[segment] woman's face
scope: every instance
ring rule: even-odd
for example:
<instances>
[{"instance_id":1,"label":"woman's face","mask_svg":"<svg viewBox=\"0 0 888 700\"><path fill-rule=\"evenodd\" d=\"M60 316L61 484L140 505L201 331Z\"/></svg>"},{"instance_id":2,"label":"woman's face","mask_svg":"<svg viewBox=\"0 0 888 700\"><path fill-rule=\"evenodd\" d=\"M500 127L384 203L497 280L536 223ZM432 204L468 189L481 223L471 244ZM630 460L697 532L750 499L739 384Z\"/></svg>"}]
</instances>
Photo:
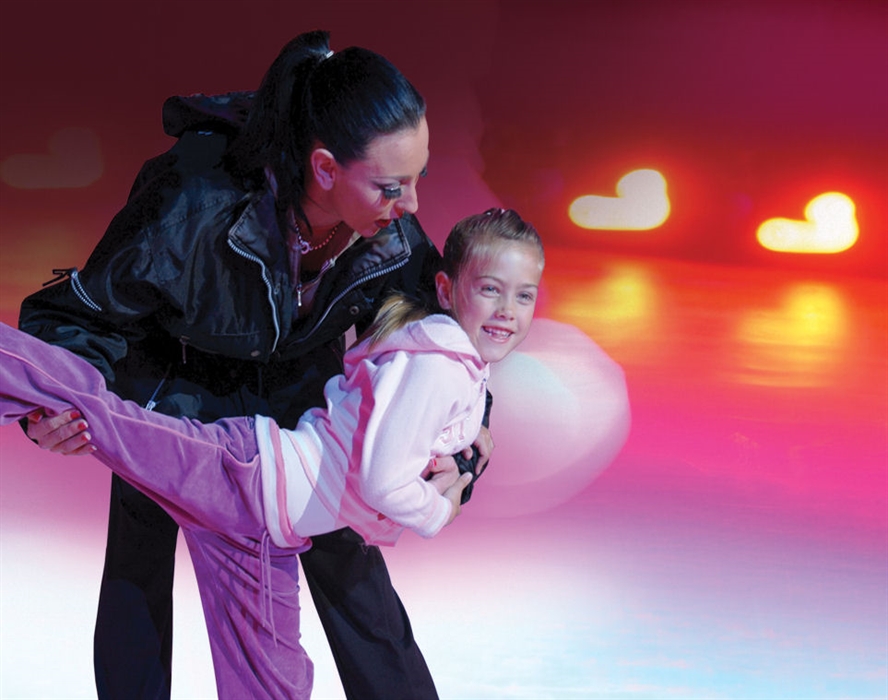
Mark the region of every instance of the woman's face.
<instances>
[{"instance_id":1,"label":"woman's face","mask_svg":"<svg viewBox=\"0 0 888 700\"><path fill-rule=\"evenodd\" d=\"M422 119L417 127L379 136L370 142L362 159L343 165L336 164L336 173L331 190L332 204L340 218L364 237L370 237L406 212L415 213L418 208L417 186L419 178L425 174L429 158L429 132L426 118Z\"/></svg>"}]
</instances>

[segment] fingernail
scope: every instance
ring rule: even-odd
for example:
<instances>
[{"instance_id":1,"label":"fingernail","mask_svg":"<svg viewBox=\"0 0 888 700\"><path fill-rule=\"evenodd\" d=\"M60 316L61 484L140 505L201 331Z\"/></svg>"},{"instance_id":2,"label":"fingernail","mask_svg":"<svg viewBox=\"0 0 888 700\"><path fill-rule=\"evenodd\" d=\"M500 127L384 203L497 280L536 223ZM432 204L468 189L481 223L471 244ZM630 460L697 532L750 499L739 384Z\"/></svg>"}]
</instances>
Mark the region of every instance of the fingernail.
<instances>
[{"instance_id":1,"label":"fingernail","mask_svg":"<svg viewBox=\"0 0 888 700\"><path fill-rule=\"evenodd\" d=\"M82 417L82 415L78 410L77 412L76 410L71 412L71 420L75 420Z\"/></svg>"},{"instance_id":2,"label":"fingernail","mask_svg":"<svg viewBox=\"0 0 888 700\"><path fill-rule=\"evenodd\" d=\"M83 432L81 435L82 442L86 443L91 441L91 435L87 432Z\"/></svg>"}]
</instances>

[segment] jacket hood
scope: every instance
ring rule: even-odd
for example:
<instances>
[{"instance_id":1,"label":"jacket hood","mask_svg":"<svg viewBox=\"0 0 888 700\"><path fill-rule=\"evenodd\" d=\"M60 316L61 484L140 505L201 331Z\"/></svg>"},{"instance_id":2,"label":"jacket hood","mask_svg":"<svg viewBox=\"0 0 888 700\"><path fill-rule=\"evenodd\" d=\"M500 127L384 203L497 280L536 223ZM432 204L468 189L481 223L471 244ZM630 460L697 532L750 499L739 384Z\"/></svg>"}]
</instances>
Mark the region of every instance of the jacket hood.
<instances>
[{"instance_id":1,"label":"jacket hood","mask_svg":"<svg viewBox=\"0 0 888 700\"><path fill-rule=\"evenodd\" d=\"M443 353L464 364L474 378L480 380L485 374L488 365L483 361L467 335L455 320L445 314L434 314L420 320L409 323L401 329L394 332L371 348L366 340L354 349L358 360L364 357L377 357L390 352L403 351L414 353Z\"/></svg>"},{"instance_id":2,"label":"jacket hood","mask_svg":"<svg viewBox=\"0 0 888 700\"><path fill-rule=\"evenodd\" d=\"M232 92L218 95L206 95L199 93L187 96L174 96L167 99L164 103L162 111L163 129L167 135L178 138L187 131L197 131L202 130L225 133L230 136L239 133L245 123L255 95L253 92Z\"/></svg>"}]
</instances>

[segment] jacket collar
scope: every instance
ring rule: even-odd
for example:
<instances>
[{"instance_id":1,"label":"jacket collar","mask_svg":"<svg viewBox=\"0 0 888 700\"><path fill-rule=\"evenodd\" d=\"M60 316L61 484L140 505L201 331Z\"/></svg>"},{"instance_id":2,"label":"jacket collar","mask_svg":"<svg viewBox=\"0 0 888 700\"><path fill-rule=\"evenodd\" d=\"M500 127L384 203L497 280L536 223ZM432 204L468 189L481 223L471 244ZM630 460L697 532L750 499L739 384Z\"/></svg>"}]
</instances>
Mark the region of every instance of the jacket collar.
<instances>
[{"instance_id":1,"label":"jacket collar","mask_svg":"<svg viewBox=\"0 0 888 700\"><path fill-rule=\"evenodd\" d=\"M286 246L278 224L274 198L270 189L266 188L260 191L248 194L245 198L245 205L240 215L229 229L228 238L240 248L250 252L275 271L281 271L289 276Z\"/></svg>"},{"instance_id":2,"label":"jacket collar","mask_svg":"<svg viewBox=\"0 0 888 700\"><path fill-rule=\"evenodd\" d=\"M289 264L285 240L278 224L274 198L270 188L266 187L247 196L244 210L229 230L228 237L239 247L252 253L273 270L276 275L282 275L289 281ZM395 220L387 228L380 231L371 238L359 240L340 255L338 265L348 265L352 280L384 270L392 263L397 263L407 259L412 251L401 221Z\"/></svg>"},{"instance_id":3,"label":"jacket collar","mask_svg":"<svg viewBox=\"0 0 888 700\"><path fill-rule=\"evenodd\" d=\"M252 257L262 266L266 284L275 300L272 304L283 338L289 337L293 322L293 287L286 244L278 224L274 197L270 189L266 189L246 195L241 213L228 232L228 243ZM303 338L311 337L331 312L334 306L352 290L370 280L388 273L405 264L411 255L411 248L407 233L401 221L396 220L371 238L358 240L337 258L336 267L321 279L311 311L301 323Z\"/></svg>"}]
</instances>

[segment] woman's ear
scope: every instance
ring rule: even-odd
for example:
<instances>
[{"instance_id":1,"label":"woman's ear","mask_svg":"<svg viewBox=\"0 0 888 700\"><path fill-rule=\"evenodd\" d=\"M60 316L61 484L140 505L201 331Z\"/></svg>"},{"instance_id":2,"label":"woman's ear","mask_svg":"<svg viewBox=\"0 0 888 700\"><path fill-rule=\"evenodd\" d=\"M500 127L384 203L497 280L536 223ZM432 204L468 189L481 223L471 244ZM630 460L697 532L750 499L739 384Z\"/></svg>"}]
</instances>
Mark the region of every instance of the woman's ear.
<instances>
[{"instance_id":1,"label":"woman's ear","mask_svg":"<svg viewBox=\"0 0 888 700\"><path fill-rule=\"evenodd\" d=\"M324 190L328 191L332 188L336 178L336 171L338 167L338 163L332 153L324 147L317 147L311 151L309 158L309 164L312 176L316 183Z\"/></svg>"},{"instance_id":2,"label":"woman's ear","mask_svg":"<svg viewBox=\"0 0 888 700\"><path fill-rule=\"evenodd\" d=\"M445 272L440 271L436 273L435 280L437 297L439 306L444 310L452 310L452 280Z\"/></svg>"}]
</instances>

